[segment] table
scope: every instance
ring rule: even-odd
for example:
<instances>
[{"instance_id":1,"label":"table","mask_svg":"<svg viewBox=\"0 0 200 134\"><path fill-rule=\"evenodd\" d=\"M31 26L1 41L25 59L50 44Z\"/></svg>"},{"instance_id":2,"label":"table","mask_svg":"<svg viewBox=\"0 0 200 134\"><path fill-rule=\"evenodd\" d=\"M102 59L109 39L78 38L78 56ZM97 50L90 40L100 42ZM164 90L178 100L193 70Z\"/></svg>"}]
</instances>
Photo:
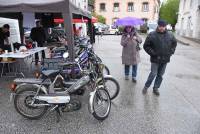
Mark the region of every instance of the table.
<instances>
[{"instance_id":1,"label":"table","mask_svg":"<svg viewBox=\"0 0 200 134\"><path fill-rule=\"evenodd\" d=\"M38 48L29 49L28 51L24 52L14 52L16 53L12 52L6 53L0 55L0 58L10 58L23 59L29 56L41 51L47 49L47 47L36 47Z\"/></svg>"},{"instance_id":2,"label":"table","mask_svg":"<svg viewBox=\"0 0 200 134\"><path fill-rule=\"evenodd\" d=\"M38 48L29 49L25 52L13 52L5 53L0 55L0 58L10 58L21 59L25 59L27 57L31 56L36 53L41 51L47 49L47 47L36 47ZM24 75L21 70L21 65L19 64L20 65L15 67L18 67L21 72L18 74L21 74L24 78ZM4 65L5 64L11 64L10 63L10 62L9 60L8 63L6 62L8 61L3 61L1 62L0 63ZM1 73L2 71L3 73L3 67L2 69ZM2 73L1 74L2 77Z\"/></svg>"}]
</instances>

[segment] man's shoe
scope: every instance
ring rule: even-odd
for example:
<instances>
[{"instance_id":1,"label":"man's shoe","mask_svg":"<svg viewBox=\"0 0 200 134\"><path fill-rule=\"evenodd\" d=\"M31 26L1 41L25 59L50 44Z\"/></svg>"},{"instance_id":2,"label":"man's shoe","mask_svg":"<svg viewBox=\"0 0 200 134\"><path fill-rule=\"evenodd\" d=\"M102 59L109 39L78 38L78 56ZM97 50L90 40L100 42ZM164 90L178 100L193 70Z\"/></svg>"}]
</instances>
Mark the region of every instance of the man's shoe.
<instances>
[{"instance_id":1,"label":"man's shoe","mask_svg":"<svg viewBox=\"0 0 200 134\"><path fill-rule=\"evenodd\" d=\"M146 94L148 89L148 87L144 87L142 91L143 94Z\"/></svg>"},{"instance_id":2,"label":"man's shoe","mask_svg":"<svg viewBox=\"0 0 200 134\"><path fill-rule=\"evenodd\" d=\"M153 89L153 93L157 96L161 95L160 94L157 88L155 89Z\"/></svg>"},{"instance_id":3,"label":"man's shoe","mask_svg":"<svg viewBox=\"0 0 200 134\"><path fill-rule=\"evenodd\" d=\"M129 76L126 75L125 78L125 80L129 80Z\"/></svg>"},{"instance_id":4,"label":"man's shoe","mask_svg":"<svg viewBox=\"0 0 200 134\"><path fill-rule=\"evenodd\" d=\"M136 83L137 82L136 78L133 77L132 80L132 82Z\"/></svg>"}]
</instances>

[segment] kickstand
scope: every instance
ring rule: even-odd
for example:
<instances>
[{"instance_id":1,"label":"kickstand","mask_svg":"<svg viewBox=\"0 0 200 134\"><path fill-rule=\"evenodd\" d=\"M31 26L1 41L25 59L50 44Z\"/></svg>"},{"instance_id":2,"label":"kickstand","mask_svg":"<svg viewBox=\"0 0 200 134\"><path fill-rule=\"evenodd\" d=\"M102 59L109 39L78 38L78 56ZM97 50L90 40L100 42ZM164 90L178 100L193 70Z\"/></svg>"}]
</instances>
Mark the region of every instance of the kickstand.
<instances>
[{"instance_id":1,"label":"kickstand","mask_svg":"<svg viewBox=\"0 0 200 134\"><path fill-rule=\"evenodd\" d=\"M56 112L57 119L57 123L60 122L62 114L61 115L61 111L58 106L55 110Z\"/></svg>"},{"instance_id":2,"label":"kickstand","mask_svg":"<svg viewBox=\"0 0 200 134\"><path fill-rule=\"evenodd\" d=\"M62 112L58 105L56 105L52 107L49 111L50 112L47 112L46 116L48 116L52 111L56 111L57 121L57 123L60 121L62 114L61 115Z\"/></svg>"}]
</instances>

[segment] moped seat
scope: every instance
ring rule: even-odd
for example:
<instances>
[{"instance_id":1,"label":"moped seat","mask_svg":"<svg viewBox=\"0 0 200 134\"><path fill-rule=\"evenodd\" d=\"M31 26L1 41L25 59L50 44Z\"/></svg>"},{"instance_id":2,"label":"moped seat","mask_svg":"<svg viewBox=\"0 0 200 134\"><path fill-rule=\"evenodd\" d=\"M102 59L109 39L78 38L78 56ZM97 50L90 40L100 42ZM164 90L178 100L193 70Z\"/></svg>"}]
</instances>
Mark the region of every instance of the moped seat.
<instances>
[{"instance_id":1,"label":"moped seat","mask_svg":"<svg viewBox=\"0 0 200 134\"><path fill-rule=\"evenodd\" d=\"M47 77L54 75L55 75L59 74L59 70L45 70L41 72L43 73L42 74L46 76Z\"/></svg>"}]
</instances>

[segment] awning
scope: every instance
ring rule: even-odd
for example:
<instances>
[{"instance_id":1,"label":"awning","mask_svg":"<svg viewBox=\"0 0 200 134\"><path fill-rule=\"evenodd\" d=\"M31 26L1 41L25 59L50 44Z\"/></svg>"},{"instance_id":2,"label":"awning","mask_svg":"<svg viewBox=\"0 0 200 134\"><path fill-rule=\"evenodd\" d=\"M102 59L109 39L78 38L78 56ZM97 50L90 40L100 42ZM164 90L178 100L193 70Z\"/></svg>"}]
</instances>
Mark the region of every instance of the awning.
<instances>
[{"instance_id":1,"label":"awning","mask_svg":"<svg viewBox=\"0 0 200 134\"><path fill-rule=\"evenodd\" d=\"M88 19L73 19L72 22L75 23L88 23ZM60 18L56 18L55 20L54 18L54 23L61 24L59 23L64 23L64 19ZM92 23L94 23L99 22L96 20L98 19L92 16Z\"/></svg>"}]
</instances>

